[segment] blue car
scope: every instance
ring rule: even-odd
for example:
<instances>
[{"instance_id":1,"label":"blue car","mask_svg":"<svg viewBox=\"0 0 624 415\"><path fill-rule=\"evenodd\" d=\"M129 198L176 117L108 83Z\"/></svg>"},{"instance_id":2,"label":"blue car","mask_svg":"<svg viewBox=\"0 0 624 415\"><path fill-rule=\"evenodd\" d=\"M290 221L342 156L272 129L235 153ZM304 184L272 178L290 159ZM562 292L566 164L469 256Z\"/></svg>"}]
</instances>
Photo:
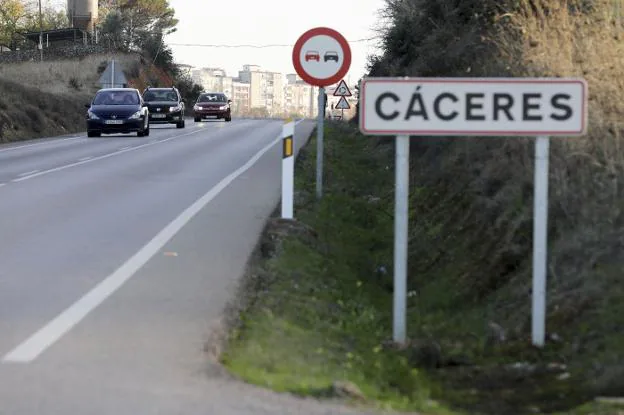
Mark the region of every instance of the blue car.
<instances>
[{"instance_id":1,"label":"blue car","mask_svg":"<svg viewBox=\"0 0 624 415\"><path fill-rule=\"evenodd\" d=\"M85 104L88 109L87 114L87 133L88 137L98 137L104 134L121 134L136 133L138 137L149 136L149 112L138 90L131 88L106 88L98 91L95 96L91 104Z\"/></svg>"}]
</instances>

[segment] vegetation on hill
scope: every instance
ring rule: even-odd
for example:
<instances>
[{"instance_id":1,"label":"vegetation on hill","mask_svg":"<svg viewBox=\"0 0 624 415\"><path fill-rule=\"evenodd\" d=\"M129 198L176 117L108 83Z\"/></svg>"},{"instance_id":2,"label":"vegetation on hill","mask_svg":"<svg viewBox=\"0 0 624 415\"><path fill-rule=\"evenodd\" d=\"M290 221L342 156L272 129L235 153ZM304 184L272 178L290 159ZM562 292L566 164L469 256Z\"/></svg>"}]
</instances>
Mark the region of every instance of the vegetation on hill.
<instances>
[{"instance_id":1,"label":"vegetation on hill","mask_svg":"<svg viewBox=\"0 0 624 415\"><path fill-rule=\"evenodd\" d=\"M608 0L388 0L384 10L383 55L371 58L370 76L581 76L588 80L590 95L590 125L587 137L551 140L547 346L541 351L530 346L533 153L533 139L453 138L413 138L411 164L408 327L411 344L398 349L387 342L391 335L392 266L393 140L361 136L354 125L331 125L326 128L326 194L322 203L314 203L314 151L306 149L297 165L297 223L270 222L243 288L245 295L223 362L242 378L277 389L321 396L337 392L335 381L348 380L360 387L361 393L345 394L402 409L418 409L426 413L461 412L499 414L550 413L616 413L615 409L584 404L599 396L624 395L624 293L619 282L623 259L621 246L624 163L621 155L624 69L624 35L619 3Z\"/></svg>"},{"instance_id":2,"label":"vegetation on hill","mask_svg":"<svg viewBox=\"0 0 624 415\"><path fill-rule=\"evenodd\" d=\"M0 141L5 141L49 136L64 132L73 133L84 129L84 104L90 100L99 87L98 81L108 62L114 58L124 69L130 86L142 90L148 86L176 86L188 102L194 102L202 89L174 62L172 50L164 42L164 36L174 31L178 22L168 0L106 0L100 2L101 41L112 45L111 53L97 54L74 60L57 60L41 62L26 62L0 65L0 80L6 80L18 102L23 102L20 97L32 97L34 88L43 91L38 102L46 102L46 105L40 105L36 119L25 115L24 109L32 104L27 103L0 109L0 118L5 124L4 129L0 129ZM0 44L12 47L32 47L18 33L25 31L39 29L38 9L25 0L0 0ZM64 12L43 7L43 29L68 27L68 21ZM25 91L21 94L14 92L23 87ZM36 120L41 125L35 126L30 125ZM59 121L59 116L64 116L65 121ZM1 99L7 102L8 94ZM35 109L29 109L29 114L33 114Z\"/></svg>"}]
</instances>

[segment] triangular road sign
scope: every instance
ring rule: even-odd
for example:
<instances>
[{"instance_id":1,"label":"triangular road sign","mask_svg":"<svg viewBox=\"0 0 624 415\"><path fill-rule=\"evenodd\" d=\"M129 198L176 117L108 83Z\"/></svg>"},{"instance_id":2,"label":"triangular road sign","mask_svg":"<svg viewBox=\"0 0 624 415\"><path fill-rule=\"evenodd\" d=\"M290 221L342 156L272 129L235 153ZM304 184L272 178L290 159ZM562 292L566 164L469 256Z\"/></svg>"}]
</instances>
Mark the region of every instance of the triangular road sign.
<instances>
[{"instance_id":1,"label":"triangular road sign","mask_svg":"<svg viewBox=\"0 0 624 415\"><path fill-rule=\"evenodd\" d=\"M334 108L337 109L350 109L350 105L344 96L342 96L339 101L335 106Z\"/></svg>"},{"instance_id":2,"label":"triangular road sign","mask_svg":"<svg viewBox=\"0 0 624 415\"><path fill-rule=\"evenodd\" d=\"M341 80L339 84L336 88L333 95L336 96L343 96L341 97L348 96L352 96L352 95L347 85L344 80Z\"/></svg>"}]
</instances>

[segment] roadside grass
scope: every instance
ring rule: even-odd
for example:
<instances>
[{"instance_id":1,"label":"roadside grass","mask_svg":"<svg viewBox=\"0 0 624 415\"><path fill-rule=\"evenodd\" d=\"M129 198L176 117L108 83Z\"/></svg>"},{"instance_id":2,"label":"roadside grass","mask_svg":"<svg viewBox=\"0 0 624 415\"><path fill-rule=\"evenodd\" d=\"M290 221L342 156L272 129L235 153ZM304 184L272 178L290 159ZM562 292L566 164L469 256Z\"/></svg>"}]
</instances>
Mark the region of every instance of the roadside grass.
<instances>
[{"instance_id":1,"label":"roadside grass","mask_svg":"<svg viewBox=\"0 0 624 415\"><path fill-rule=\"evenodd\" d=\"M8 142L20 140L69 134L85 130L85 112L84 103L89 101L90 96L78 93L74 96L58 95L40 91L34 88L26 87L15 82L0 79L0 125L0 142Z\"/></svg>"},{"instance_id":2,"label":"roadside grass","mask_svg":"<svg viewBox=\"0 0 624 415\"><path fill-rule=\"evenodd\" d=\"M330 122L326 129L324 200L315 202L315 138L311 139L296 162L296 222L270 221L259 247L260 255L251 265L241 290L246 300L233 328L222 361L229 370L243 380L279 391L323 398L345 397L354 404L427 414L477 413L500 414L558 413L563 414L617 414L623 405L592 401L598 393L595 385L612 383L617 394L621 372L618 361L624 338L616 328L624 318L620 290L615 285L600 308L570 320L573 311L557 300L557 311L549 315L549 332L561 335L559 342L551 339L543 351L531 347L526 323L519 331L507 330L502 340L492 320L507 323L508 308L525 317L530 309L530 301L518 302L518 287L512 283L482 298L466 296L464 283L472 289L480 286L465 281L470 272L483 259L475 254L474 243L481 235L461 220L442 223L440 219L468 213L465 195L441 199L435 187L426 185L415 144L410 200L410 269L407 323L410 343L403 347L392 346L392 257L394 174L392 141L361 136L354 126ZM597 364L604 368L602 378L592 380L589 370ZM347 381L360 391L338 391L335 383ZM616 268L604 268L605 278L617 278ZM436 262L435 248L445 250L444 259ZM525 263L522 273L529 276Z\"/></svg>"},{"instance_id":3,"label":"roadside grass","mask_svg":"<svg viewBox=\"0 0 624 415\"><path fill-rule=\"evenodd\" d=\"M105 53L96 54L74 59L54 60L42 62L25 62L0 65L0 79L11 81L40 91L58 95L73 95L80 93L92 94L99 89L98 81L102 71L106 68L103 63L114 57L117 63L122 66L128 78L136 77L136 66L140 59L139 55L122 53Z\"/></svg>"},{"instance_id":4,"label":"roadside grass","mask_svg":"<svg viewBox=\"0 0 624 415\"><path fill-rule=\"evenodd\" d=\"M113 57L121 64L130 82L141 76L145 69L138 54L115 54L96 54L73 60L69 59L44 62L25 62L13 64L4 64L0 66L0 136L0 142L8 142L76 133L85 130L85 104L91 101L94 94L100 87L97 83L109 60Z\"/></svg>"},{"instance_id":5,"label":"roadside grass","mask_svg":"<svg viewBox=\"0 0 624 415\"><path fill-rule=\"evenodd\" d=\"M341 393L331 388L337 382L349 382L357 386L363 396L351 394L352 401L379 407L407 410L419 410L434 414L451 414L447 409L430 399L432 387L421 370L411 366L408 357L389 351L384 345L391 333L391 295L385 283L392 256L392 214L387 209L392 196L393 170L386 162L389 148L363 152L377 144L361 136L348 127L330 123L326 132L326 175L323 200L318 205L314 199L314 139L301 151L296 167L296 218L308 226L313 237L288 236L281 242L279 252L253 265L243 287L243 295L250 297L249 305L242 313L222 360L232 372L247 381L279 391L321 397L335 397Z\"/></svg>"}]
</instances>

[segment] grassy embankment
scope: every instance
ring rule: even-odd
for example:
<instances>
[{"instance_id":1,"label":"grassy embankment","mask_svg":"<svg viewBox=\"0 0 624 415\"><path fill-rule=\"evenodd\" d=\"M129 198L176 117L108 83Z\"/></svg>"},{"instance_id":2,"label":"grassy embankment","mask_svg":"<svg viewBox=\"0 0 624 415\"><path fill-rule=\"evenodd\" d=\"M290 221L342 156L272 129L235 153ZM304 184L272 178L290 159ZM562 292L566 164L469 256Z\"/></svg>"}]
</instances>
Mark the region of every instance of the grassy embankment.
<instances>
[{"instance_id":1,"label":"grassy embankment","mask_svg":"<svg viewBox=\"0 0 624 415\"><path fill-rule=\"evenodd\" d=\"M95 93L99 88L98 81L112 55L123 68L131 86L142 89L149 83L149 79L162 79L165 75L151 64L143 60L136 54L98 54L75 60L59 60L42 62L26 62L14 64L4 64L0 66L0 136L0 142L5 142L75 133L85 130L85 103L89 103Z\"/></svg>"},{"instance_id":2,"label":"grassy embankment","mask_svg":"<svg viewBox=\"0 0 624 415\"><path fill-rule=\"evenodd\" d=\"M411 0L388 8L391 25L385 36L385 54L373 64L372 75L420 74L429 76L448 75L584 76L590 87L590 128L587 138L553 140L551 157L550 240L548 306L549 343L543 351L530 347L530 305L532 205L532 139L422 139L412 141L409 328L412 344L399 351L386 343L391 334L393 158L391 141L360 136L353 127L333 125L327 128L326 195L322 203L314 204L314 142L305 149L297 167L297 224L270 223L244 286L247 301L222 361L241 378L278 390L320 396L329 395L334 381L347 380L357 385L369 404L434 413L465 411L496 414L535 413L618 413L616 406L592 402L597 396L624 396L624 296L621 282L622 254L624 161L620 152L623 105L624 59L621 26L616 26L610 1L595 1L595 9L572 13L559 2L507 2L516 6L503 10L504 2L465 1L459 9L444 8L441 1Z\"/></svg>"}]
</instances>

